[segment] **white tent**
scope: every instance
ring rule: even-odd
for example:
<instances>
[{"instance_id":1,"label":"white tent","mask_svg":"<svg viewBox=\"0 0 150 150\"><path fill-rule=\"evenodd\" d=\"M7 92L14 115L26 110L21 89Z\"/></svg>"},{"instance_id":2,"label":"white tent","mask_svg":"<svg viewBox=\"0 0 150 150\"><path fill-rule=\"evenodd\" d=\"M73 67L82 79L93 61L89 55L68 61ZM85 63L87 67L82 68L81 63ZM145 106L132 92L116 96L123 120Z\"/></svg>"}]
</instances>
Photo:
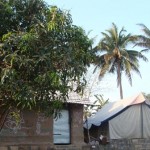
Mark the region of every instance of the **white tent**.
<instances>
[{"instance_id":1,"label":"white tent","mask_svg":"<svg viewBox=\"0 0 150 150\"><path fill-rule=\"evenodd\" d=\"M111 102L107 104L94 115L95 116L90 117L84 125L85 128L91 128L92 124L96 126L99 126L105 122L108 122L109 126L109 133L110 139L132 138L146 138L150 137L150 104L149 102L145 100L145 99L141 92L140 94L136 95L132 97L114 102Z\"/></svg>"}]
</instances>

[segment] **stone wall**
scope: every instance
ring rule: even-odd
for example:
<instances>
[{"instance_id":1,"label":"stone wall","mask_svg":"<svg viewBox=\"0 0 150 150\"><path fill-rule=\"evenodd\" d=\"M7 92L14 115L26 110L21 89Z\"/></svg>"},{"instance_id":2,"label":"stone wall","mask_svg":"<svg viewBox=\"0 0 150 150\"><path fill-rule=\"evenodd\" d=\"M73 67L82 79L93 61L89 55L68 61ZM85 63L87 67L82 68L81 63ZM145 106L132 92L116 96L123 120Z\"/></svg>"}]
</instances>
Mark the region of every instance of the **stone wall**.
<instances>
[{"instance_id":1,"label":"stone wall","mask_svg":"<svg viewBox=\"0 0 150 150\"><path fill-rule=\"evenodd\" d=\"M30 111L24 111L20 113L20 118L18 122L15 119L12 115L8 115L3 127L0 133L0 145L6 146L7 145L22 145L35 144L44 143L42 142L49 144L53 142L52 134L53 132L53 128L52 126L53 118L51 117L48 118L41 114Z\"/></svg>"},{"instance_id":2,"label":"stone wall","mask_svg":"<svg viewBox=\"0 0 150 150\"><path fill-rule=\"evenodd\" d=\"M113 140L109 141L109 144L105 145L94 145L90 148L93 150L150 150L150 139L123 139L119 140Z\"/></svg>"}]
</instances>

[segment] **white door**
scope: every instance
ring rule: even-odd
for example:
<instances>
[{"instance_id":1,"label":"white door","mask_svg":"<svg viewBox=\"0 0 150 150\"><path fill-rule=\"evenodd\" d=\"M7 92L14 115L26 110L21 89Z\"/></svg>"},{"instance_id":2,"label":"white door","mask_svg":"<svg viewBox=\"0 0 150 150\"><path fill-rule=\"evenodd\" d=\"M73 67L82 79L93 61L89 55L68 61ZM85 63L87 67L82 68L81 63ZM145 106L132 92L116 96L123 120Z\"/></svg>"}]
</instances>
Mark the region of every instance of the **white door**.
<instances>
[{"instance_id":1,"label":"white door","mask_svg":"<svg viewBox=\"0 0 150 150\"><path fill-rule=\"evenodd\" d=\"M54 136L53 135L54 144L69 144L70 142L70 131L69 116L69 111L67 110L62 110L61 113L61 117L57 119L54 119L53 122L53 134Z\"/></svg>"}]
</instances>

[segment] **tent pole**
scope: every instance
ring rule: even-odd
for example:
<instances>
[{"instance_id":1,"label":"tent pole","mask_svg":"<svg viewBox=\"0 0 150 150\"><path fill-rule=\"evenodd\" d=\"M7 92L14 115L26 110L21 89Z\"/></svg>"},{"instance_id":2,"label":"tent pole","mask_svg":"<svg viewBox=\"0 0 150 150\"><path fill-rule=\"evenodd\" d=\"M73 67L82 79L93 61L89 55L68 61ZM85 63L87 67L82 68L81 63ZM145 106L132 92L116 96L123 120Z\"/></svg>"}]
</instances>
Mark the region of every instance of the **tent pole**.
<instances>
[{"instance_id":1,"label":"tent pole","mask_svg":"<svg viewBox=\"0 0 150 150\"><path fill-rule=\"evenodd\" d=\"M141 106L141 138L143 138L143 112L142 103Z\"/></svg>"},{"instance_id":2,"label":"tent pole","mask_svg":"<svg viewBox=\"0 0 150 150\"><path fill-rule=\"evenodd\" d=\"M88 139L88 143L90 143L90 139L91 141L90 136L88 125L88 119L86 115L86 123L87 129Z\"/></svg>"}]
</instances>

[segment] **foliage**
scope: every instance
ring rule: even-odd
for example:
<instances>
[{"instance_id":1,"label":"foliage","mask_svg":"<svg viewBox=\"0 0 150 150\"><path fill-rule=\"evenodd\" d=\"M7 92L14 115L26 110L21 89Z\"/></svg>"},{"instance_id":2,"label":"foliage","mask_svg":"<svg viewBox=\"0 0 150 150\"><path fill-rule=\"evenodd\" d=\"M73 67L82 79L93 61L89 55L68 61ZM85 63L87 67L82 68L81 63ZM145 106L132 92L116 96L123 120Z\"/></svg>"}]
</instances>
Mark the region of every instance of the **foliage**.
<instances>
[{"instance_id":1,"label":"foliage","mask_svg":"<svg viewBox=\"0 0 150 150\"><path fill-rule=\"evenodd\" d=\"M141 59L145 61L147 61L147 59L141 52L134 50L130 50L126 48L137 41L137 36L135 36L130 34L126 34L125 35L126 31L123 27L119 32L117 26L113 23L111 28L107 30L105 31L107 32L102 32L103 37L100 41L99 43L94 49L97 54L97 58L95 62L96 67L95 70L99 68L100 70L100 72L99 77L102 78L107 72L110 73L116 73L117 75L117 84L120 88L120 95L121 99L123 98L122 83L122 74L125 73L125 74L129 80L129 81L132 86L132 71L136 72L137 74L141 76L139 69L139 59Z\"/></svg>"},{"instance_id":2,"label":"foliage","mask_svg":"<svg viewBox=\"0 0 150 150\"><path fill-rule=\"evenodd\" d=\"M150 29L146 26L143 24L139 24L142 28L142 30L144 34L145 35L139 35L138 38L138 42L137 40L136 45L144 48L147 48L142 51L149 51L150 49Z\"/></svg>"},{"instance_id":3,"label":"foliage","mask_svg":"<svg viewBox=\"0 0 150 150\"><path fill-rule=\"evenodd\" d=\"M42 22L46 22L45 14L46 16L47 12L48 14L49 8L46 3L43 2L43 0L1 0L0 5L0 29L1 27L0 34L0 39L1 39L3 35L9 33L7 32L20 31L27 31L29 30L38 23Z\"/></svg>"},{"instance_id":4,"label":"foliage","mask_svg":"<svg viewBox=\"0 0 150 150\"><path fill-rule=\"evenodd\" d=\"M75 92L80 92L85 84L85 80L83 80L84 73L86 72L87 68L92 60L92 54L91 49L92 41L87 36L84 30L80 27L73 25L71 15L66 11L61 10L55 6L48 6L41 0L14 0L6 1L1 1L1 5L5 13L1 21L1 26L3 30L0 34L0 42L1 40L0 49L0 107L9 108L16 107L19 109L33 109L45 112L49 114L54 113L54 110L61 109L62 103L66 100L69 91L73 90L73 87L68 83L73 82L77 84ZM6 18L5 15L8 15L7 11L11 12ZM8 18L11 22L7 22ZM4 26L5 22L7 26Z\"/></svg>"},{"instance_id":5,"label":"foliage","mask_svg":"<svg viewBox=\"0 0 150 150\"><path fill-rule=\"evenodd\" d=\"M148 94L143 92L144 97L148 100L150 100L150 94L148 92Z\"/></svg>"},{"instance_id":6,"label":"foliage","mask_svg":"<svg viewBox=\"0 0 150 150\"><path fill-rule=\"evenodd\" d=\"M18 125L21 121L21 116L20 111L16 110L12 110L14 111L10 112L9 117L10 115L11 119L15 121L16 125Z\"/></svg>"}]
</instances>

